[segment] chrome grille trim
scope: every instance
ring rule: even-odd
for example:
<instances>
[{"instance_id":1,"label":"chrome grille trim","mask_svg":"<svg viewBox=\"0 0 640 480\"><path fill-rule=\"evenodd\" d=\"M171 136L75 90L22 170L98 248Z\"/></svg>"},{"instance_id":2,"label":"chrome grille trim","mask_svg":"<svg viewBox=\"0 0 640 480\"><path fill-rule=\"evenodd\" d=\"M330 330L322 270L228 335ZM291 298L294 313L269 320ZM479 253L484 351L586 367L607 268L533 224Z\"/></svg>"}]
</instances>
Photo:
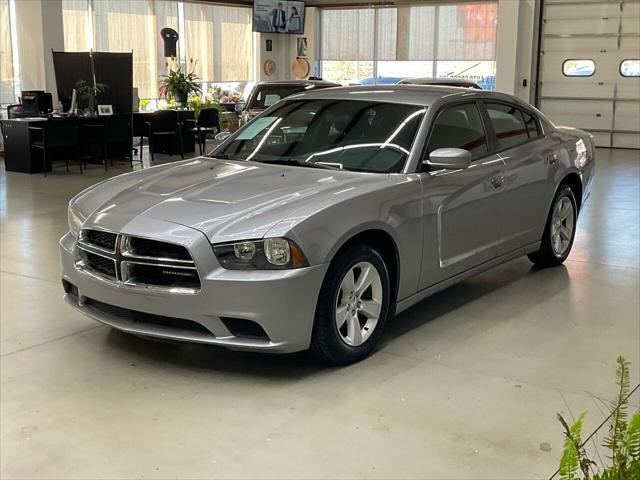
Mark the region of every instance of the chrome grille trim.
<instances>
[{"instance_id":1,"label":"chrome grille trim","mask_svg":"<svg viewBox=\"0 0 640 480\"><path fill-rule=\"evenodd\" d=\"M107 231L116 235L116 246L113 251L109 251L97 245L87 242L81 230L76 246L77 250L77 258L75 265L78 270L102 281L122 287L142 289L168 293L189 294L199 293L201 289L200 275L190 253L184 246L153 239L155 242L168 244L172 246L183 248L192 260L137 255L128 248L130 238L145 238ZM169 269L173 268L178 271L167 278L180 277L179 270L189 270L195 272L195 278L190 278L191 282L184 282L195 284L197 283L198 287L174 285L170 286L135 281L130 274L130 265L142 265ZM83 251L113 261L115 265L115 278L93 268L83 255Z\"/></svg>"},{"instance_id":2,"label":"chrome grille trim","mask_svg":"<svg viewBox=\"0 0 640 480\"><path fill-rule=\"evenodd\" d=\"M116 233L104 230L90 229L83 229L80 233L78 243L82 244L85 248L86 247L92 248L105 253L115 254L117 249L118 241L118 237ZM91 240L88 236L89 232L95 232L116 235L116 237L113 249L108 249L98 244L91 242Z\"/></svg>"}]
</instances>

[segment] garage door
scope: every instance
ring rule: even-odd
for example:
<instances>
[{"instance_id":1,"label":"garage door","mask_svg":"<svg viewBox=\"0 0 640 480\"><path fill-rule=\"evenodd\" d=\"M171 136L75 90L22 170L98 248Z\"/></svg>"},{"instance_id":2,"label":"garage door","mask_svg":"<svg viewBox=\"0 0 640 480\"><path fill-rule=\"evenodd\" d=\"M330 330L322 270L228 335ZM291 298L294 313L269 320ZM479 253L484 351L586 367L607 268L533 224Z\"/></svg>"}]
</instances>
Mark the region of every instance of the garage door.
<instances>
[{"instance_id":1,"label":"garage door","mask_svg":"<svg viewBox=\"0 0 640 480\"><path fill-rule=\"evenodd\" d=\"M574 126L592 132L598 146L640 149L640 0L602 1L544 0L541 44L539 82L537 90L537 104L556 124Z\"/></svg>"}]
</instances>

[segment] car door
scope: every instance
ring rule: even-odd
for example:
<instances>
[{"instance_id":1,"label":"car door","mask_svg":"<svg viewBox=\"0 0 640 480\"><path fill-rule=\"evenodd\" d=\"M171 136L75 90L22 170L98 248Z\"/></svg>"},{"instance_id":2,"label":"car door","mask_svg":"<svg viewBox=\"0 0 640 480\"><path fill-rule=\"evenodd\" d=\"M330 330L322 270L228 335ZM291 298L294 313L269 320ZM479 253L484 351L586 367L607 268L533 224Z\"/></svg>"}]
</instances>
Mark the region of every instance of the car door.
<instances>
[{"instance_id":1,"label":"car door","mask_svg":"<svg viewBox=\"0 0 640 480\"><path fill-rule=\"evenodd\" d=\"M558 157L554 150L554 140L542 135L539 123L535 115L511 103L485 101L482 106L486 111L490 136L494 143L495 150L506 165L504 192L505 197L502 229L497 255L505 254L540 240L544 227L552 194L553 177L558 167Z\"/></svg>"},{"instance_id":2,"label":"car door","mask_svg":"<svg viewBox=\"0 0 640 480\"><path fill-rule=\"evenodd\" d=\"M421 269L420 290L493 259L497 253L503 207L503 186L505 166L501 158L491 153L487 135L477 101L445 106L436 116L427 138L425 160L432 151L439 148L462 148L471 152L472 160L468 169L446 170L429 167L419 174L423 189L423 252Z\"/></svg>"}]
</instances>

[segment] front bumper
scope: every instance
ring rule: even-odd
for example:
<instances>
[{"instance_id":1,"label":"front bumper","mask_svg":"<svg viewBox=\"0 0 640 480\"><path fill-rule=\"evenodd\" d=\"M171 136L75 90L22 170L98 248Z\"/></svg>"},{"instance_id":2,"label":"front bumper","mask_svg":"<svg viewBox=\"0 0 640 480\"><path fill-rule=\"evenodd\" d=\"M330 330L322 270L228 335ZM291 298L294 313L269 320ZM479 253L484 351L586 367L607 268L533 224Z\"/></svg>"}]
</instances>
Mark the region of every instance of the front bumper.
<instances>
[{"instance_id":1,"label":"front bumper","mask_svg":"<svg viewBox=\"0 0 640 480\"><path fill-rule=\"evenodd\" d=\"M135 287L109 282L76 268L78 258L75 235L68 233L59 240L63 283L75 287L65 294L65 301L77 310L101 322L123 331L139 335L217 345L235 349L279 352L284 353L304 350L309 347L318 296L328 265L320 265L294 270L256 271L234 271L221 268L206 237L199 231L173 224L166 224L171 230L172 241L182 243L191 253L201 280L201 290L195 293L175 293L156 291L142 287ZM265 339L233 334L221 317L251 321L259 325L266 334ZM166 237L159 235L162 222L155 219L153 228L149 229L146 221L128 223L122 233L165 241ZM135 319L128 312L148 314L166 319L188 320L201 326L199 330L177 327L178 322L149 323Z\"/></svg>"}]
</instances>

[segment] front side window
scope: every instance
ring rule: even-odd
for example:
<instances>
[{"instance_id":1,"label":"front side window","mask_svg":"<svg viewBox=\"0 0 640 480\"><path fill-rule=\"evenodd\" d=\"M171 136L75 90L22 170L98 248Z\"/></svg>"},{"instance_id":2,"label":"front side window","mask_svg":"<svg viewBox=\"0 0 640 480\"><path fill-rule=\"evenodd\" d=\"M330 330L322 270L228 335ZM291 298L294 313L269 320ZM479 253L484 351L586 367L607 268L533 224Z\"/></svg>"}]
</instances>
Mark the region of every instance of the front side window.
<instances>
[{"instance_id":1,"label":"front side window","mask_svg":"<svg viewBox=\"0 0 640 480\"><path fill-rule=\"evenodd\" d=\"M321 99L287 101L277 107L270 115L257 118L233 136L228 144L212 153L213 157L322 168L335 168L355 171L385 173L396 173L401 172L407 160L417 131L426 109L420 106L353 100L340 100Z\"/></svg>"},{"instance_id":2,"label":"front side window","mask_svg":"<svg viewBox=\"0 0 640 480\"><path fill-rule=\"evenodd\" d=\"M590 59L568 59L563 62L562 71L565 76L574 77L588 77L593 76L595 72L596 66L594 61Z\"/></svg>"},{"instance_id":3,"label":"front side window","mask_svg":"<svg viewBox=\"0 0 640 480\"><path fill-rule=\"evenodd\" d=\"M440 148L458 148L470 151L474 160L488 153L488 147L485 133L478 108L473 102L469 104L458 105L445 109L439 114L435 122L429 138L427 149L427 156L433 151Z\"/></svg>"},{"instance_id":4,"label":"front side window","mask_svg":"<svg viewBox=\"0 0 640 480\"><path fill-rule=\"evenodd\" d=\"M501 104L489 104L486 104L487 112L494 130L496 138L496 146L498 150L501 150L512 147L527 141L529 137L528 131L524 120L520 110L514 106Z\"/></svg>"},{"instance_id":5,"label":"front side window","mask_svg":"<svg viewBox=\"0 0 640 480\"><path fill-rule=\"evenodd\" d=\"M620 64L620 74L624 77L640 77L640 59L624 59Z\"/></svg>"}]
</instances>

